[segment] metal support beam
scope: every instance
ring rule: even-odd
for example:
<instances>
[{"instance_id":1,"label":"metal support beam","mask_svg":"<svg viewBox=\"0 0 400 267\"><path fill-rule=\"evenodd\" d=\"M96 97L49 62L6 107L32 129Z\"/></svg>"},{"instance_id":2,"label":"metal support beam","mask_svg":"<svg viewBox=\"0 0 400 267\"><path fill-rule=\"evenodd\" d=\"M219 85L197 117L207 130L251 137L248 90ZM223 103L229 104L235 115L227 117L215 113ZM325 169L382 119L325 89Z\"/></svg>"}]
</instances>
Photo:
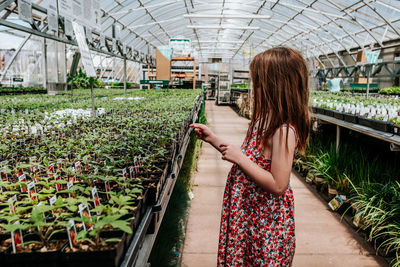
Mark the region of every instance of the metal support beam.
<instances>
[{"instance_id":1,"label":"metal support beam","mask_svg":"<svg viewBox=\"0 0 400 267\"><path fill-rule=\"evenodd\" d=\"M42 68L43 74L43 88L47 88L48 75L47 72L47 45L46 38L43 38L42 51L42 62L43 70Z\"/></svg>"},{"instance_id":2,"label":"metal support beam","mask_svg":"<svg viewBox=\"0 0 400 267\"><path fill-rule=\"evenodd\" d=\"M124 94L126 94L127 88L127 61L125 57L123 61L124 65L123 67L124 75L123 73L124 87Z\"/></svg>"}]
</instances>

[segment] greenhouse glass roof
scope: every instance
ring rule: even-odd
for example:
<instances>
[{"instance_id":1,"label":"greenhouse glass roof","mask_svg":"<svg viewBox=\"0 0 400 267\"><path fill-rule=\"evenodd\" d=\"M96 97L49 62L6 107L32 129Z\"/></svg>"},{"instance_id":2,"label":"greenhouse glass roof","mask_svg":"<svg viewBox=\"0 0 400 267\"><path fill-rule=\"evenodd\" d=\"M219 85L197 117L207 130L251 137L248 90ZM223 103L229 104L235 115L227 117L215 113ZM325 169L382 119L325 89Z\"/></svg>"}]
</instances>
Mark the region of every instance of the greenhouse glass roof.
<instances>
[{"instance_id":1,"label":"greenhouse glass roof","mask_svg":"<svg viewBox=\"0 0 400 267\"><path fill-rule=\"evenodd\" d=\"M228 58L235 58L254 52L258 52L274 46L284 45L294 47L302 51L306 57L313 57L358 47L374 46L383 47L385 42L389 40L400 39L400 1L396 0L249 0L222 0L218 1L194 0L139 0L135 1L127 0L107 0L100 3L103 15L101 28L105 32L111 35L111 28L114 23L120 24L122 28L121 32L122 40L137 48L142 50L149 45L155 47L167 45L170 38L182 37L191 39L192 45L198 52L199 57L221 56Z\"/></svg>"}]
</instances>

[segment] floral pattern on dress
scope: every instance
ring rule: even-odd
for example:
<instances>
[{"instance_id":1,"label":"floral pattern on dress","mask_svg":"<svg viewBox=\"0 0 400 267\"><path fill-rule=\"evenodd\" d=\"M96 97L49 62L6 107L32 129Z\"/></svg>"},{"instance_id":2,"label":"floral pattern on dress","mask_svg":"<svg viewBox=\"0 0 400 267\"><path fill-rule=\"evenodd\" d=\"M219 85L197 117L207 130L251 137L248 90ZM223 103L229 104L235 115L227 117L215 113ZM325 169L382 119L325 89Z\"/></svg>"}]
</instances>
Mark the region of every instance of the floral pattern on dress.
<instances>
[{"instance_id":1,"label":"floral pattern on dress","mask_svg":"<svg viewBox=\"0 0 400 267\"><path fill-rule=\"evenodd\" d=\"M218 251L218 266L291 266L295 250L295 236L294 203L293 192L289 184L287 190L283 194L278 197L271 194L265 191L254 182L248 179L242 170L235 163L229 173L224 193L221 220ZM242 151L254 162L266 170L271 172L271 160L264 157L262 147L256 145L256 133L257 129L254 129L249 141L245 140L241 147ZM294 129L292 125L289 126Z\"/></svg>"}]
</instances>

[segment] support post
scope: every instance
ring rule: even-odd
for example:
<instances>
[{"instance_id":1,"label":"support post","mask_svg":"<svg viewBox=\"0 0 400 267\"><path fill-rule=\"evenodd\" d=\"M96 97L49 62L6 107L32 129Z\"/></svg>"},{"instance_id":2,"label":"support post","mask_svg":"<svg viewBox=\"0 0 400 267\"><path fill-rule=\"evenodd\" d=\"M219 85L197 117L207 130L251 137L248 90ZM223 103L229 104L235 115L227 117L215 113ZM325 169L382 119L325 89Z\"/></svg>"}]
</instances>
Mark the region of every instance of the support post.
<instances>
[{"instance_id":1,"label":"support post","mask_svg":"<svg viewBox=\"0 0 400 267\"><path fill-rule=\"evenodd\" d=\"M43 88L46 88L47 90L47 82L48 78L47 71L47 45L46 40L47 39L43 38L42 54L43 66Z\"/></svg>"},{"instance_id":2,"label":"support post","mask_svg":"<svg viewBox=\"0 0 400 267\"><path fill-rule=\"evenodd\" d=\"M196 61L194 57L193 60L193 89L196 89Z\"/></svg>"},{"instance_id":3,"label":"support post","mask_svg":"<svg viewBox=\"0 0 400 267\"><path fill-rule=\"evenodd\" d=\"M339 153L340 141L340 126L338 125L336 125L336 151L337 155Z\"/></svg>"},{"instance_id":4,"label":"support post","mask_svg":"<svg viewBox=\"0 0 400 267\"><path fill-rule=\"evenodd\" d=\"M367 71L367 87L366 98L369 99L369 95L370 83L370 77L371 73L372 65L366 65Z\"/></svg>"},{"instance_id":5,"label":"support post","mask_svg":"<svg viewBox=\"0 0 400 267\"><path fill-rule=\"evenodd\" d=\"M94 87L93 83L94 84L93 78L90 78L91 82L91 93L92 109L92 117L95 117L96 115L95 105L94 98L94 90L93 85Z\"/></svg>"},{"instance_id":6,"label":"support post","mask_svg":"<svg viewBox=\"0 0 400 267\"><path fill-rule=\"evenodd\" d=\"M127 61L125 56L124 59L124 67L123 65L124 71L123 69L124 73L124 94L126 94L127 88Z\"/></svg>"}]
</instances>

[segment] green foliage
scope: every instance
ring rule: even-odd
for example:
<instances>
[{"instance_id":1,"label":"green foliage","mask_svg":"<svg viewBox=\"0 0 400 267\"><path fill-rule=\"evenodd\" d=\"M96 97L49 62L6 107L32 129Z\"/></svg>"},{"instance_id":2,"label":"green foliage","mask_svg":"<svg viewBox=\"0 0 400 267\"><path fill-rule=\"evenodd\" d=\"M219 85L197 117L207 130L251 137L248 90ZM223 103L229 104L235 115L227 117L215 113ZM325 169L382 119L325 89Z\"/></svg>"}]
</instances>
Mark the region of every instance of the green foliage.
<instances>
[{"instance_id":1,"label":"green foliage","mask_svg":"<svg viewBox=\"0 0 400 267\"><path fill-rule=\"evenodd\" d=\"M400 88L398 85L397 87L393 87L383 88L379 90L379 94L390 95L400 95Z\"/></svg>"},{"instance_id":2,"label":"green foliage","mask_svg":"<svg viewBox=\"0 0 400 267\"><path fill-rule=\"evenodd\" d=\"M86 89L91 87L92 83L95 88L100 88L104 87L104 83L100 80L95 78L88 77L85 72L83 72L81 68L74 77L69 74L67 76L67 81L68 85L72 85L76 88L82 88Z\"/></svg>"},{"instance_id":3,"label":"green foliage","mask_svg":"<svg viewBox=\"0 0 400 267\"><path fill-rule=\"evenodd\" d=\"M400 158L394 154L387 154L382 148L379 141L373 141L357 133L343 133L339 152L337 155L334 136L328 128L323 128L320 132L312 134L306 154L300 157L295 163L295 168L301 169L305 165L317 176L324 178L326 183L332 185L337 188L339 192L348 196L353 206L358 208L358 215L361 219L361 226L365 228L368 234L368 239L374 242L383 253L394 257L392 264L399 267L400 263L400 184L397 180L399 176L398 167L400 163Z\"/></svg>"},{"instance_id":4,"label":"green foliage","mask_svg":"<svg viewBox=\"0 0 400 267\"><path fill-rule=\"evenodd\" d=\"M2 159L0 169L8 175L8 180L1 180L2 193L0 197L0 220L5 225L0 225L0 232L9 233L13 228L12 223L18 220L23 226L22 231L38 234L41 245L46 246L53 235L59 231L64 231L70 218L81 224L90 224L89 231L78 235L77 239L98 246L105 245L100 233L106 230L118 229L132 234L130 224L145 189L141 182L150 179L157 178L164 169L166 161L170 160L171 144L178 142L187 129L189 123L188 118L200 92L195 90L175 91L136 91L123 95L121 90L107 90L97 89L95 97L106 113L95 117L83 117L68 115L58 117L54 115L54 110L91 108L90 91L77 89L72 99L69 95L49 96L6 96L0 98L0 105L3 110L0 114L0 151ZM134 158L141 155L143 165L139 169L133 181L122 176L122 170L133 166ZM92 219L81 218L78 209L80 203L87 203ZM36 180L33 200L27 192L21 193L21 187ZM11 211L7 200L17 195L15 215ZM60 179L56 180L47 170L53 163ZM22 169L26 175L27 182L19 182L17 173ZM99 195L98 206L91 190L95 184ZM68 190L67 183L71 177L76 177L73 185ZM78 160L81 164L81 171L72 168ZM57 195L55 202L50 206L49 199ZM39 168L38 173L34 172L32 168ZM60 186L59 190L56 194L56 186ZM106 189L107 182L111 189Z\"/></svg>"}]
</instances>

